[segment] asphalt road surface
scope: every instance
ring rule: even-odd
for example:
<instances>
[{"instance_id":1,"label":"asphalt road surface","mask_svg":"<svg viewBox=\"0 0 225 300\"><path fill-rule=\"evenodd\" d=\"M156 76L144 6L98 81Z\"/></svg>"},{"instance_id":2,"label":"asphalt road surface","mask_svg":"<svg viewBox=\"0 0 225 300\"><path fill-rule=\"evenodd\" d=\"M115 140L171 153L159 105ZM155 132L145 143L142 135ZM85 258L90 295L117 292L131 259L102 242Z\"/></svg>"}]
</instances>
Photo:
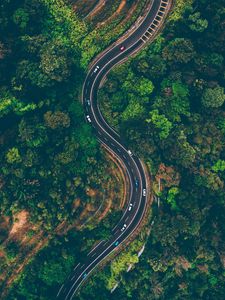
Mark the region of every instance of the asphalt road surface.
<instances>
[{"instance_id":1,"label":"asphalt road surface","mask_svg":"<svg viewBox=\"0 0 225 300\"><path fill-rule=\"evenodd\" d=\"M161 25L167 10L172 0L153 0L152 4L146 16L140 23L137 28L126 40L103 53L98 60L90 69L85 81L83 88L83 103L87 121L93 127L98 140L108 148L110 152L117 156L125 167L129 180L129 203L121 219L112 231L112 236L109 240L101 241L88 255L85 263L79 263L74 269L67 280L61 287L57 295L57 299L69 300L72 299L80 286L87 278L97 265L114 251L116 251L117 247L131 236L133 232L137 229L143 217L147 202L148 190L146 178L142 163L126 146L120 137L107 123L104 119L99 109L97 99L97 95L100 84L106 75L116 64L120 63L132 54L140 49L154 34Z\"/></svg>"}]
</instances>

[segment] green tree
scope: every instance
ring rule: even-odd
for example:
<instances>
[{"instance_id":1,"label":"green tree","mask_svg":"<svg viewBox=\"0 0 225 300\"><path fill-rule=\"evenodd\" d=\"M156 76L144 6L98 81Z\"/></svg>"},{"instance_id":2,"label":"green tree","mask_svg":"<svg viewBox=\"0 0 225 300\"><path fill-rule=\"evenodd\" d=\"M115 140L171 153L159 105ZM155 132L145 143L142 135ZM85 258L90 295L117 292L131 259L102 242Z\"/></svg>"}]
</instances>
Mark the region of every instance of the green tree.
<instances>
[{"instance_id":1,"label":"green tree","mask_svg":"<svg viewBox=\"0 0 225 300\"><path fill-rule=\"evenodd\" d=\"M168 136L172 128L172 123L165 117L166 116L158 113L160 112L156 109L149 113L150 117L149 119L146 119L147 124L148 123L152 123L155 127L155 128L159 130L159 135L160 139L166 139Z\"/></svg>"},{"instance_id":2,"label":"green tree","mask_svg":"<svg viewBox=\"0 0 225 300\"><path fill-rule=\"evenodd\" d=\"M65 81L69 76L70 75L71 63L72 61L69 54L68 48L64 46L61 40L57 39L45 44L43 48L41 49L40 54L41 61L40 62L40 67L44 74L48 75L48 77L52 80L59 82Z\"/></svg>"},{"instance_id":3,"label":"green tree","mask_svg":"<svg viewBox=\"0 0 225 300\"><path fill-rule=\"evenodd\" d=\"M14 13L13 15L13 19L14 23L18 25L21 29L25 29L28 23L29 19L29 14L26 10L22 8L18 8Z\"/></svg>"},{"instance_id":4,"label":"green tree","mask_svg":"<svg viewBox=\"0 0 225 300\"><path fill-rule=\"evenodd\" d=\"M138 119L142 118L144 113L145 113L145 109L138 101L132 100L131 100L126 108L122 114L121 118L123 121L127 121L131 119Z\"/></svg>"},{"instance_id":5,"label":"green tree","mask_svg":"<svg viewBox=\"0 0 225 300\"><path fill-rule=\"evenodd\" d=\"M172 209L177 209L176 197L179 193L179 189L177 187L173 187L169 189L168 194L166 200L168 204L170 204Z\"/></svg>"},{"instance_id":6,"label":"green tree","mask_svg":"<svg viewBox=\"0 0 225 300\"><path fill-rule=\"evenodd\" d=\"M70 125L70 120L69 115L63 112L59 111L53 112L49 111L44 114L44 118L46 126L52 129L63 128L61 127L68 128Z\"/></svg>"},{"instance_id":7,"label":"green tree","mask_svg":"<svg viewBox=\"0 0 225 300\"><path fill-rule=\"evenodd\" d=\"M208 21L206 19L202 19L201 16L200 12L197 12L189 16L188 20L190 24L189 25L190 29L193 31L199 32L203 32L208 26Z\"/></svg>"},{"instance_id":8,"label":"green tree","mask_svg":"<svg viewBox=\"0 0 225 300\"><path fill-rule=\"evenodd\" d=\"M6 156L7 162L11 164L18 163L22 161L18 148L14 147L10 149L9 149L7 153L6 152Z\"/></svg>"},{"instance_id":9,"label":"green tree","mask_svg":"<svg viewBox=\"0 0 225 300\"><path fill-rule=\"evenodd\" d=\"M219 159L214 165L212 168L213 171L218 172L224 172L225 170L225 160L223 160Z\"/></svg>"},{"instance_id":10,"label":"green tree","mask_svg":"<svg viewBox=\"0 0 225 300\"><path fill-rule=\"evenodd\" d=\"M203 92L202 99L202 104L207 108L217 108L222 106L225 100L225 96L224 89L223 87L218 86L214 88L208 88Z\"/></svg>"},{"instance_id":11,"label":"green tree","mask_svg":"<svg viewBox=\"0 0 225 300\"><path fill-rule=\"evenodd\" d=\"M163 50L162 54L164 59L170 61L168 62L177 63L187 63L191 61L195 56L196 53L195 52L194 47L191 40L182 38L177 38L173 40L163 49Z\"/></svg>"},{"instance_id":12,"label":"green tree","mask_svg":"<svg viewBox=\"0 0 225 300\"><path fill-rule=\"evenodd\" d=\"M140 80L138 80L135 86L135 88L138 94L140 94L142 96L150 96L150 95L153 91L154 90L154 86L152 82L152 81L148 80L150 79L145 78L141 77L143 78L140 78Z\"/></svg>"},{"instance_id":13,"label":"green tree","mask_svg":"<svg viewBox=\"0 0 225 300\"><path fill-rule=\"evenodd\" d=\"M136 94L140 97L141 96L150 96L154 89L154 85L153 85L152 81L147 78L143 77L136 78L135 74L133 72L129 71L128 75L122 86L123 89L127 92L132 92Z\"/></svg>"}]
</instances>

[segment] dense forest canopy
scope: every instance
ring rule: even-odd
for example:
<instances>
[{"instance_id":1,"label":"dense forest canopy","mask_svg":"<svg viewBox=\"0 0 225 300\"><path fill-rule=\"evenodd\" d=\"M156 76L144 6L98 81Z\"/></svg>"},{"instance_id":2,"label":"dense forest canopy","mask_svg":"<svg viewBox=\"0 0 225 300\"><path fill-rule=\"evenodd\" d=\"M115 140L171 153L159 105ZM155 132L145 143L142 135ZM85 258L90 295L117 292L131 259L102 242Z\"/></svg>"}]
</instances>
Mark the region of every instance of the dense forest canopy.
<instances>
[{"instance_id":1,"label":"dense forest canopy","mask_svg":"<svg viewBox=\"0 0 225 300\"><path fill-rule=\"evenodd\" d=\"M110 265L91 278L78 297L79 300L106 299L118 300L193 299L223 300L225 292L224 279L225 257L224 237L225 231L225 77L225 19L224 0L177 0L175 8L164 29L154 42L136 56L110 73L99 95L100 106L108 122L120 132L132 151L144 160L152 174L155 197L160 199L160 207L157 211L154 225L146 242L144 254L138 259L136 254L143 242L137 241ZM91 27L74 13L66 0L3 0L0 5L0 201L1 214L10 216L23 209L28 210L32 222L40 222L45 231L50 231L63 221L72 222L81 212L74 207L74 200L82 199L81 204L90 200L86 192L87 187L100 188L105 170L103 156L90 128L84 121L83 110L79 100L87 65L92 57L118 35L121 29L114 32L107 26L102 30L89 32ZM57 236L29 263L6 299L55 299L56 292L78 260L85 258L85 253L94 241L108 235L112 223L120 217L116 212L100 223L98 228L79 232L71 231L66 236ZM12 243L8 250L12 257L18 246ZM110 290L116 281L120 284L112 294ZM131 262L135 267L130 273L125 272ZM2 269L7 266L0 260Z\"/></svg>"},{"instance_id":2,"label":"dense forest canopy","mask_svg":"<svg viewBox=\"0 0 225 300\"><path fill-rule=\"evenodd\" d=\"M1 151L0 155L1 173L0 178L1 186L0 193L2 213L9 214L23 208L28 209L34 221L42 220L45 227L50 229L52 225L73 216L71 214L73 201L78 197L84 197L84 189L87 183L88 173L95 173L94 168L97 162L97 145L89 127L84 121L82 108L78 101L78 94L85 74L80 65L81 50L80 43L86 32L86 28L83 22L76 17L75 13L61 1L45 1L33 0L31 1L2 1L0 15L0 93L1 97L0 108L0 143ZM95 179L87 184L96 184Z\"/></svg>"}]
</instances>

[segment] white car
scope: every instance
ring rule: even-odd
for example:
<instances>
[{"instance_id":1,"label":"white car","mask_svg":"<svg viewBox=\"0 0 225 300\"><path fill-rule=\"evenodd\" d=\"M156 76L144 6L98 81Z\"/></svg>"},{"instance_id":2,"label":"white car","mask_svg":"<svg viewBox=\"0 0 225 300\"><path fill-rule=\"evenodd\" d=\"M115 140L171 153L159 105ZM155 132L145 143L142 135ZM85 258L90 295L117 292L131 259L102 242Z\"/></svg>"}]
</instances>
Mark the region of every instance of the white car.
<instances>
[{"instance_id":1,"label":"white car","mask_svg":"<svg viewBox=\"0 0 225 300\"><path fill-rule=\"evenodd\" d=\"M90 106L91 104L90 99L86 99L87 104Z\"/></svg>"},{"instance_id":2,"label":"white car","mask_svg":"<svg viewBox=\"0 0 225 300\"><path fill-rule=\"evenodd\" d=\"M100 68L98 65L97 65L94 70L94 73L97 73Z\"/></svg>"},{"instance_id":3,"label":"white car","mask_svg":"<svg viewBox=\"0 0 225 300\"><path fill-rule=\"evenodd\" d=\"M127 151L130 156L132 156L133 155L131 151L132 150L129 150Z\"/></svg>"},{"instance_id":4,"label":"white car","mask_svg":"<svg viewBox=\"0 0 225 300\"><path fill-rule=\"evenodd\" d=\"M146 196L146 189L143 189L143 196Z\"/></svg>"},{"instance_id":5,"label":"white car","mask_svg":"<svg viewBox=\"0 0 225 300\"><path fill-rule=\"evenodd\" d=\"M89 115L86 116L86 117L89 123L91 123L91 119Z\"/></svg>"},{"instance_id":6,"label":"white car","mask_svg":"<svg viewBox=\"0 0 225 300\"><path fill-rule=\"evenodd\" d=\"M130 202L128 209L128 211L132 211L131 210L133 206L132 202L131 204Z\"/></svg>"},{"instance_id":7,"label":"white car","mask_svg":"<svg viewBox=\"0 0 225 300\"><path fill-rule=\"evenodd\" d=\"M125 230L127 226L128 225L124 224L121 230L121 232Z\"/></svg>"}]
</instances>

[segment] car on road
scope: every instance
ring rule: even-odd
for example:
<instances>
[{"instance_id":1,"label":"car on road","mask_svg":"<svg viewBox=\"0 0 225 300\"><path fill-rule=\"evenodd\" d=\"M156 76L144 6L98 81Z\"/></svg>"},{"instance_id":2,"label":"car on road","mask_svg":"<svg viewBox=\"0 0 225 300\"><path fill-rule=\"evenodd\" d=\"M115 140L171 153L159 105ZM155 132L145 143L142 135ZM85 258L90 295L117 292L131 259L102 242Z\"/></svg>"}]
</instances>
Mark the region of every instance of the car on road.
<instances>
[{"instance_id":1,"label":"car on road","mask_svg":"<svg viewBox=\"0 0 225 300\"><path fill-rule=\"evenodd\" d=\"M120 48L120 51L124 51L126 48L123 44Z\"/></svg>"},{"instance_id":2,"label":"car on road","mask_svg":"<svg viewBox=\"0 0 225 300\"><path fill-rule=\"evenodd\" d=\"M117 241L113 244L116 246L120 245L119 244L119 241Z\"/></svg>"},{"instance_id":3,"label":"car on road","mask_svg":"<svg viewBox=\"0 0 225 300\"><path fill-rule=\"evenodd\" d=\"M86 99L86 103L90 106L91 104L90 99Z\"/></svg>"},{"instance_id":4,"label":"car on road","mask_svg":"<svg viewBox=\"0 0 225 300\"><path fill-rule=\"evenodd\" d=\"M133 206L133 203L130 203L128 209L128 211L132 211L131 210Z\"/></svg>"},{"instance_id":5,"label":"car on road","mask_svg":"<svg viewBox=\"0 0 225 300\"><path fill-rule=\"evenodd\" d=\"M137 179L135 179L135 186L138 187L139 185L139 180Z\"/></svg>"},{"instance_id":6,"label":"car on road","mask_svg":"<svg viewBox=\"0 0 225 300\"><path fill-rule=\"evenodd\" d=\"M100 68L98 65L97 65L94 70L94 73L97 73Z\"/></svg>"},{"instance_id":7,"label":"car on road","mask_svg":"<svg viewBox=\"0 0 225 300\"><path fill-rule=\"evenodd\" d=\"M122 231L124 231L126 229L127 225L128 224L124 224L121 230Z\"/></svg>"},{"instance_id":8,"label":"car on road","mask_svg":"<svg viewBox=\"0 0 225 300\"><path fill-rule=\"evenodd\" d=\"M91 123L91 119L89 115L86 116L88 122Z\"/></svg>"},{"instance_id":9,"label":"car on road","mask_svg":"<svg viewBox=\"0 0 225 300\"><path fill-rule=\"evenodd\" d=\"M83 278L86 278L87 277L87 273L84 273L83 276Z\"/></svg>"},{"instance_id":10,"label":"car on road","mask_svg":"<svg viewBox=\"0 0 225 300\"><path fill-rule=\"evenodd\" d=\"M143 189L143 196L146 196L146 189Z\"/></svg>"},{"instance_id":11,"label":"car on road","mask_svg":"<svg viewBox=\"0 0 225 300\"><path fill-rule=\"evenodd\" d=\"M127 151L130 156L132 156L133 155L131 151L132 150L129 150Z\"/></svg>"}]
</instances>

